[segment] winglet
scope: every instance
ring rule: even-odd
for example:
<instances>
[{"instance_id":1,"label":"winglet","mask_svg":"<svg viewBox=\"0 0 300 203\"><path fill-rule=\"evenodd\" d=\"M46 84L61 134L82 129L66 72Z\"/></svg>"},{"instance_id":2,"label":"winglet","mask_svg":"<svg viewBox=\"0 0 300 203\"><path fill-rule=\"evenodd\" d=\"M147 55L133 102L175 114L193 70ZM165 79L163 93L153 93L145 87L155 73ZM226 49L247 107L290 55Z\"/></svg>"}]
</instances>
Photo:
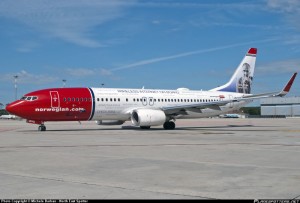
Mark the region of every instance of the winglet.
<instances>
[{"instance_id":1,"label":"winglet","mask_svg":"<svg viewBox=\"0 0 300 203\"><path fill-rule=\"evenodd\" d=\"M291 86L292 86L297 74L297 72L295 72L286 85L283 89L278 95L279 96L285 96L290 90Z\"/></svg>"}]
</instances>

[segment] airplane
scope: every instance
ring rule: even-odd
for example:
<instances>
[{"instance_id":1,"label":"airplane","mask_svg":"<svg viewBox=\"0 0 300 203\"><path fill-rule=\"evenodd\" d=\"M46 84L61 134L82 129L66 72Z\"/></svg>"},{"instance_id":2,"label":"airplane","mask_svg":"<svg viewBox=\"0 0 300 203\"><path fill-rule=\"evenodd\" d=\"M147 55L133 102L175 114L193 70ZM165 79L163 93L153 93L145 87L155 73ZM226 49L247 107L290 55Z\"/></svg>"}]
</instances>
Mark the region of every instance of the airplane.
<instances>
[{"instance_id":1,"label":"airplane","mask_svg":"<svg viewBox=\"0 0 300 203\"><path fill-rule=\"evenodd\" d=\"M226 114L222 117L227 118L238 118L241 116L238 114Z\"/></svg>"},{"instance_id":2,"label":"airplane","mask_svg":"<svg viewBox=\"0 0 300 203\"><path fill-rule=\"evenodd\" d=\"M186 88L179 88L175 90L155 89L133 89L111 88L92 88L88 87L68 88L55 88L39 90L26 94L19 100L13 102L6 107L7 111L22 118L26 119L28 123L39 124L38 131L46 131L46 127L44 123L48 121L89 121L94 120L99 125L121 125L126 121L131 121L133 126L137 126L143 129L148 129L152 126L159 126L163 125L163 128L168 130L175 129L175 119L197 118L217 116L237 110L256 99L271 97L281 97L286 95L289 91L297 74L298 73L294 73L286 85L281 91L261 94L251 94L251 90L254 72L257 50L256 48L250 48L236 69L230 80L225 84L207 91L199 90L190 90Z\"/></svg>"},{"instance_id":3,"label":"airplane","mask_svg":"<svg viewBox=\"0 0 300 203\"><path fill-rule=\"evenodd\" d=\"M16 116L14 115L2 115L1 114L0 119L16 119Z\"/></svg>"}]
</instances>

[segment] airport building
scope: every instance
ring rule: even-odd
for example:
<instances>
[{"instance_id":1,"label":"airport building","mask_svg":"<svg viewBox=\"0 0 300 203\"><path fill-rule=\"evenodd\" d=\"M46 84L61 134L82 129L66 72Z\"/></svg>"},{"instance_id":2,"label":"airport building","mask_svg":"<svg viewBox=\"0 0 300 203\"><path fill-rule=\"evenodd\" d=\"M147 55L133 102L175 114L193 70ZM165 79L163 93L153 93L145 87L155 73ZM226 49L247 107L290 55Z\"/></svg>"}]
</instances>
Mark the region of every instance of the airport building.
<instances>
[{"instance_id":1,"label":"airport building","mask_svg":"<svg viewBox=\"0 0 300 203\"><path fill-rule=\"evenodd\" d=\"M300 115L300 97L276 97L272 98L269 98L261 99L260 103L261 105L261 116L264 117L299 117Z\"/></svg>"}]
</instances>

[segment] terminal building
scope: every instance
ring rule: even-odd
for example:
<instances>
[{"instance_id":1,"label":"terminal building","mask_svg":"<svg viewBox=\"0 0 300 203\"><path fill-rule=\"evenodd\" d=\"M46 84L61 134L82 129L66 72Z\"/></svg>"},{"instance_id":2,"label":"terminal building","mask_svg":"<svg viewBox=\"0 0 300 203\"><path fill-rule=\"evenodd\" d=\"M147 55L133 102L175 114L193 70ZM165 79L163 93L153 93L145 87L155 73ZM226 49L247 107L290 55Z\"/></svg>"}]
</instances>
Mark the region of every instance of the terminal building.
<instances>
[{"instance_id":1,"label":"terminal building","mask_svg":"<svg viewBox=\"0 0 300 203\"><path fill-rule=\"evenodd\" d=\"M273 98L269 98L261 99L260 103L261 105L261 116L264 117L300 117L300 97L275 97Z\"/></svg>"}]
</instances>

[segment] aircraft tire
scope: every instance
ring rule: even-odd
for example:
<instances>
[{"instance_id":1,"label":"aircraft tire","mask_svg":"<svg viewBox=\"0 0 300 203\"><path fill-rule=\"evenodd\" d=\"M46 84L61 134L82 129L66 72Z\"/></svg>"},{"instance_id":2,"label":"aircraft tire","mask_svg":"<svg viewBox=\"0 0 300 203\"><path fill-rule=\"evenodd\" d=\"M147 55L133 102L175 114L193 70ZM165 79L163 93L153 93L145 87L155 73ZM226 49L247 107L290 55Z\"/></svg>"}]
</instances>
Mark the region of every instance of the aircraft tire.
<instances>
[{"instance_id":1,"label":"aircraft tire","mask_svg":"<svg viewBox=\"0 0 300 203\"><path fill-rule=\"evenodd\" d=\"M164 129L168 130L172 130L175 129L175 125L176 126L174 122L170 121L168 121L164 123L164 126L163 124Z\"/></svg>"},{"instance_id":2,"label":"aircraft tire","mask_svg":"<svg viewBox=\"0 0 300 203\"><path fill-rule=\"evenodd\" d=\"M38 131L46 131L46 126L42 125L38 127Z\"/></svg>"}]
</instances>

